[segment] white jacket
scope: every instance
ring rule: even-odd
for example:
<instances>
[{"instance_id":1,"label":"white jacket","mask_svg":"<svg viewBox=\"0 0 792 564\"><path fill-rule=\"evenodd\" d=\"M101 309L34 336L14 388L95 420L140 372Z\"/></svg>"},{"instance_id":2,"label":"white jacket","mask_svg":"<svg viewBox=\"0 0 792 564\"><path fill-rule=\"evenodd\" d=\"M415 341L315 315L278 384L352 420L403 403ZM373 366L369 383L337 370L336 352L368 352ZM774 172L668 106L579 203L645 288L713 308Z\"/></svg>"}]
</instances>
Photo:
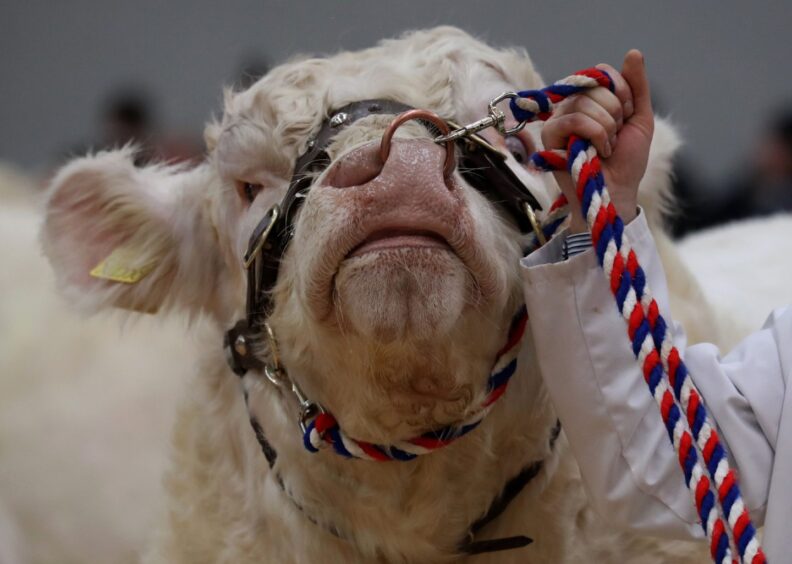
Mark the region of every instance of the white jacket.
<instances>
[{"instance_id":1,"label":"white jacket","mask_svg":"<svg viewBox=\"0 0 792 564\"><path fill-rule=\"evenodd\" d=\"M565 234L561 234L537 251L522 260L525 297L541 372L596 510L616 524L640 532L676 538L704 538L691 498L656 404L650 394L628 342L625 323L608 288L592 248L564 262L560 257ZM744 500L756 525L765 524L763 547L770 562L792 562L792 398L785 393L792 368L792 308L774 311L763 328L746 339L734 351L722 358L714 345L700 344L686 348L683 330L675 325L675 345L683 354L692 378L700 391L739 476ZM643 213L625 228L665 318L670 321L665 276Z\"/></svg>"}]
</instances>

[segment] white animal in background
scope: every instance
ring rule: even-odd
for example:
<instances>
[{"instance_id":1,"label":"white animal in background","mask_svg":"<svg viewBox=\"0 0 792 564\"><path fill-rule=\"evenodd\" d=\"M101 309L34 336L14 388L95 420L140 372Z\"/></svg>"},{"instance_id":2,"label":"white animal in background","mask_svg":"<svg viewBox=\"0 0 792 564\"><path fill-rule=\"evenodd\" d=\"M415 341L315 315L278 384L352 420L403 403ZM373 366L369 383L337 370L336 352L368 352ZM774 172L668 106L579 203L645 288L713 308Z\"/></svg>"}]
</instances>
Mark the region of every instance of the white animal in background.
<instances>
[{"instance_id":1,"label":"white animal in background","mask_svg":"<svg viewBox=\"0 0 792 564\"><path fill-rule=\"evenodd\" d=\"M444 448L408 462L348 460L325 448L314 454L304 449L296 399L255 371L246 375L249 414L238 377L229 369L220 346L224 332L245 314L246 283L242 257L252 230L286 191L295 163L330 112L356 100L391 99L464 123L480 116L489 98L505 90L537 88L542 82L524 51L496 50L453 28L438 28L383 42L375 48L281 65L244 92L227 94L223 119L207 127L208 159L196 168L134 167L129 149L72 161L54 178L42 237L60 288L75 304L92 311L115 307L203 314L211 321L200 370L192 377L176 422L172 465L167 475L168 508L148 562L444 562L467 559L462 549L471 536L477 541L527 534L535 540L530 546L476 555L470 562L699 562L706 558L705 546L643 538L613 530L590 506L562 433L555 441L556 419L534 365L531 335L522 339L516 375L478 428ZM415 121L400 127L384 165L378 152L381 137L394 115L375 113L344 127L344 116L320 166L313 172L271 295L274 307L269 322L279 345L281 365L308 397L330 410L348 436L371 443L392 444L466 419L477 413L494 358L522 301L518 262L526 238L502 209L472 187L459 170L443 176L445 153ZM677 317L702 338L714 335L707 306L667 240L658 235L671 275ZM677 140L662 121L657 127L650 167L642 187L648 214L655 218ZM473 535L470 527L487 512L512 478L533 467L535 474L498 517ZM550 176L529 173L511 156L509 162L545 209L558 192ZM488 142L521 158L538 147L538 124L508 141L489 130ZM269 465L248 419L256 417L273 465ZM265 346L254 352L272 366L275 351ZM148 345L130 353L137 358L152 354Z\"/></svg>"},{"instance_id":2,"label":"white animal in background","mask_svg":"<svg viewBox=\"0 0 792 564\"><path fill-rule=\"evenodd\" d=\"M756 218L724 225L688 236L678 244L680 255L687 267L693 272L699 283L706 291L708 300L717 314L721 338L720 345L727 351L747 334L760 328L772 310L783 305L792 304L792 286L788 283L792 275L792 214L780 214L769 218Z\"/></svg>"},{"instance_id":3,"label":"white animal in background","mask_svg":"<svg viewBox=\"0 0 792 564\"><path fill-rule=\"evenodd\" d=\"M82 317L57 294L52 270L42 255L38 235L42 220L41 189L31 180L5 166L0 167L0 361L0 564L78 563L95 562L118 564L136 562L162 504L161 477L166 465L174 416L172 409L190 371L193 342L185 336L186 322L175 318L131 320L122 327L117 316Z\"/></svg>"}]
</instances>

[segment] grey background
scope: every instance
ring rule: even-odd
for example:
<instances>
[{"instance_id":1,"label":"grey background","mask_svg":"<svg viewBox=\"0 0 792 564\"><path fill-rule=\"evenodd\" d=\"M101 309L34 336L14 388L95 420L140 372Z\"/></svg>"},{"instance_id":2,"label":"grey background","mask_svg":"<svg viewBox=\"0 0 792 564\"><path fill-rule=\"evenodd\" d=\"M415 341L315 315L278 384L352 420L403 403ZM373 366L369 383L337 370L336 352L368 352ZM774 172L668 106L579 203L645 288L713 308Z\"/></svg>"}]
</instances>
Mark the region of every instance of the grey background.
<instances>
[{"instance_id":1,"label":"grey background","mask_svg":"<svg viewBox=\"0 0 792 564\"><path fill-rule=\"evenodd\" d=\"M220 107L221 87L236 78L244 61L259 56L274 64L296 53L320 53L364 47L408 29L446 23L457 25L497 45L525 45L548 81L601 61L618 62L629 47L643 49L656 95L663 111L683 129L689 156L704 175L720 178L737 167L755 144L757 132L771 110L792 99L792 43L789 38L792 6L788 1L742 2L736 0L644 2L629 1L479 2L474 0L383 2L364 1L324 2L229 0L222 2L195 0L117 2L105 0L2 1L0 5L0 159L40 170L53 166L58 153L96 136L98 106L109 90L128 84L139 84L153 91L163 126L197 132L208 117Z\"/></svg>"}]
</instances>

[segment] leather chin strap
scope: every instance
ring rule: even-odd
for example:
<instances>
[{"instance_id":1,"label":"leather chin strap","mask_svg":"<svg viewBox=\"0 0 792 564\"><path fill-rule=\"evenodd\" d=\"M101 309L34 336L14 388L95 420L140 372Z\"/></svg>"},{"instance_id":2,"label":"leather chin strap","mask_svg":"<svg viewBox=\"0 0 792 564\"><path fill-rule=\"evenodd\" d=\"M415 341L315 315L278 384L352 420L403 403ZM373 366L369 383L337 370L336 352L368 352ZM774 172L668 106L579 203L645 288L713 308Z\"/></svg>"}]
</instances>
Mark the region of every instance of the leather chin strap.
<instances>
[{"instance_id":1,"label":"leather chin strap","mask_svg":"<svg viewBox=\"0 0 792 564\"><path fill-rule=\"evenodd\" d=\"M333 112L330 118L326 119L316 136L309 140L306 151L296 161L293 175L286 193L280 204L272 207L259 222L251 235L245 258L247 273L247 295L246 318L237 322L224 336L224 346L229 365L237 375L242 376L249 370L262 371L265 364L253 354L254 343L261 341L261 329L272 308L271 291L277 280L279 263L293 234L296 215L311 186L315 174L331 162L326 150L334 137L343 129L362 118L373 115L397 115L414 108L395 101L380 99L353 102ZM457 141L461 173L467 183L498 205L512 217L522 232L528 232L536 227L532 222L533 210L541 210L539 202L506 163L506 156L481 137L474 134ZM436 127L431 123L420 121L436 135ZM449 125L456 127L453 122L448 121Z\"/></svg>"},{"instance_id":2,"label":"leather chin strap","mask_svg":"<svg viewBox=\"0 0 792 564\"><path fill-rule=\"evenodd\" d=\"M504 513L511 503L524 489L545 467L545 461L541 459L530 463L504 484L499 494L492 500L486 513L470 525L464 538L458 545L458 553L472 555L517 549L533 544L533 539L523 535L482 540L475 540L476 536L488 525L493 522ZM275 469L275 478L276 482L285 495L298 510L310 521L335 537L350 542L352 537L333 524L321 522L310 514L293 496L287 488L279 472ZM268 441L258 421L251 416L251 424L269 466L273 471L277 458L277 453ZM561 430L561 421L557 421L551 431L548 441L551 453L553 451Z\"/></svg>"}]
</instances>

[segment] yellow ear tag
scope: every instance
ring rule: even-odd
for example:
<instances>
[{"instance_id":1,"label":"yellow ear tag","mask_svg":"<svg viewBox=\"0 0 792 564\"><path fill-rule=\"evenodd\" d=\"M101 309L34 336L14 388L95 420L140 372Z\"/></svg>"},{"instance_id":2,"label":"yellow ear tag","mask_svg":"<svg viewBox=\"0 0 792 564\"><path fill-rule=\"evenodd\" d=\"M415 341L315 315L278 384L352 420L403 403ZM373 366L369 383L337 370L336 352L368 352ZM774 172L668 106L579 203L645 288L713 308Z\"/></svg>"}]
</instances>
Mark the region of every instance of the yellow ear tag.
<instances>
[{"instance_id":1,"label":"yellow ear tag","mask_svg":"<svg viewBox=\"0 0 792 564\"><path fill-rule=\"evenodd\" d=\"M153 262L139 266L135 265L140 261L138 255L131 249L123 247L118 247L112 251L110 255L103 260L90 271L90 275L96 278L129 284L134 284L140 281L152 271L157 264Z\"/></svg>"}]
</instances>

